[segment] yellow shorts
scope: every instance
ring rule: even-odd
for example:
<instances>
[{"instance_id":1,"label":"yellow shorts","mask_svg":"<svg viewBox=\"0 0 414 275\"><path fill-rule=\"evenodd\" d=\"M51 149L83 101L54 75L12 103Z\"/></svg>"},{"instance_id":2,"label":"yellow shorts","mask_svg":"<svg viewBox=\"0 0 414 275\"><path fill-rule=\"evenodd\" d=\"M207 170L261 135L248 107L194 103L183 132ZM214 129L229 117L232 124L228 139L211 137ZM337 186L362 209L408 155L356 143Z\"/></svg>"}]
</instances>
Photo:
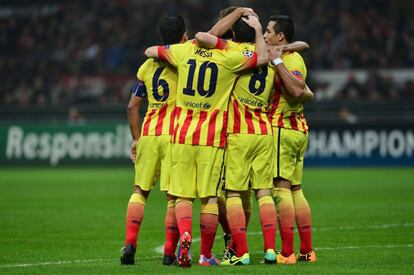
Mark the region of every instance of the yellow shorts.
<instances>
[{"instance_id":1,"label":"yellow shorts","mask_svg":"<svg viewBox=\"0 0 414 275\"><path fill-rule=\"evenodd\" d=\"M269 135L235 134L229 134L226 155L226 181L225 190L244 191L248 190L249 186L253 189L267 189L272 188L273 184L273 140L273 136Z\"/></svg>"},{"instance_id":2,"label":"yellow shorts","mask_svg":"<svg viewBox=\"0 0 414 275\"><path fill-rule=\"evenodd\" d=\"M279 177L290 181L294 185L300 185L302 180L304 157L308 142L308 134L295 130L275 127L273 128L274 138L274 147L276 159L273 177L277 178Z\"/></svg>"},{"instance_id":3,"label":"yellow shorts","mask_svg":"<svg viewBox=\"0 0 414 275\"><path fill-rule=\"evenodd\" d=\"M171 145L170 141L171 137L168 135L162 135L160 136L142 136L137 143L137 157L135 163L135 180L134 184L139 186L143 190L148 191L152 189L159 178L160 184L160 191L167 191L169 187L170 177L170 171Z\"/></svg>"},{"instance_id":4,"label":"yellow shorts","mask_svg":"<svg viewBox=\"0 0 414 275\"><path fill-rule=\"evenodd\" d=\"M179 197L188 198L197 198L216 197L221 187L221 175L224 169L224 149L222 148L207 146L196 146L184 144L172 144L171 165L171 178L169 194Z\"/></svg>"}]
</instances>

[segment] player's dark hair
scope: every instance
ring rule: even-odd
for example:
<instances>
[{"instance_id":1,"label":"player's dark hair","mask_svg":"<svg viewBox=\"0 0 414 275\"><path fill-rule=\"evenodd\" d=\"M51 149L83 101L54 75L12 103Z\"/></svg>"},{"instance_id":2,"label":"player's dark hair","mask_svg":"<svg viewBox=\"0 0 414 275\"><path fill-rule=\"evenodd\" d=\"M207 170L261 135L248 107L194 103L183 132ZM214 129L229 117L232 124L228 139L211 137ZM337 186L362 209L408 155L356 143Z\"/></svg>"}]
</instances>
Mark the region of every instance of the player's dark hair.
<instances>
[{"instance_id":1,"label":"player's dark hair","mask_svg":"<svg viewBox=\"0 0 414 275\"><path fill-rule=\"evenodd\" d=\"M285 39L286 37L287 42L291 43L293 41L295 33L295 26L293 21L289 16L283 15L272 15L274 16L270 16L270 21L275 21L275 25L273 26L275 33L279 33L280 32L284 33Z\"/></svg>"},{"instance_id":2,"label":"player's dark hair","mask_svg":"<svg viewBox=\"0 0 414 275\"><path fill-rule=\"evenodd\" d=\"M231 7L227 7L227 8L220 11L218 20L220 20L222 19L231 13L239 7L236 6L229 6ZM233 38L233 34L232 30L228 30L226 33L221 36L221 38L226 39L231 39Z\"/></svg>"},{"instance_id":3,"label":"player's dark hair","mask_svg":"<svg viewBox=\"0 0 414 275\"><path fill-rule=\"evenodd\" d=\"M219 19L220 20L222 19L231 13L239 7L236 6L230 6L220 11L219 16L218 20Z\"/></svg>"},{"instance_id":4,"label":"player's dark hair","mask_svg":"<svg viewBox=\"0 0 414 275\"><path fill-rule=\"evenodd\" d=\"M180 42L183 36L186 31L186 25L183 19L180 15L174 15L172 16L166 17L162 19L159 25L159 29L163 44L175 44Z\"/></svg>"},{"instance_id":5,"label":"player's dark hair","mask_svg":"<svg viewBox=\"0 0 414 275\"><path fill-rule=\"evenodd\" d=\"M240 18L234 24L232 28L232 29L234 33L236 43L237 42L243 42L254 43L255 41L256 34L254 28L251 27Z\"/></svg>"}]
</instances>

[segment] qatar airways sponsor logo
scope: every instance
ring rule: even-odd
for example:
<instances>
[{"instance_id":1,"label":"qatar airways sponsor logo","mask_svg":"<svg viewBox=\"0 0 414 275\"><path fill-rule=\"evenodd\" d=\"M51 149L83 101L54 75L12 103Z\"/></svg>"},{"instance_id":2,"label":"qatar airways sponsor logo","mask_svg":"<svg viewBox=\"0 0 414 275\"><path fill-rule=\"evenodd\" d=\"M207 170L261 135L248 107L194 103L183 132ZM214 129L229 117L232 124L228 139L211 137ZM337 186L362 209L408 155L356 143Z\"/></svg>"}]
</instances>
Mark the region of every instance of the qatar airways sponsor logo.
<instances>
[{"instance_id":1,"label":"qatar airways sponsor logo","mask_svg":"<svg viewBox=\"0 0 414 275\"><path fill-rule=\"evenodd\" d=\"M198 109L209 109L211 108L211 104L206 102L199 102L185 101L184 104L187 107L193 109L197 108Z\"/></svg>"},{"instance_id":2,"label":"qatar airways sponsor logo","mask_svg":"<svg viewBox=\"0 0 414 275\"><path fill-rule=\"evenodd\" d=\"M264 107L265 104L262 102L255 99L244 98L242 97L238 97L239 102L243 103L243 104L251 106L260 108Z\"/></svg>"},{"instance_id":3,"label":"qatar airways sponsor logo","mask_svg":"<svg viewBox=\"0 0 414 275\"><path fill-rule=\"evenodd\" d=\"M309 132L309 145L305 156L312 158L344 158L351 157L366 158L366 159L375 157L384 158L409 158L413 156L414 148L414 135L413 131L400 129L386 130L377 130L367 129L353 131L347 130L343 131L331 130L314 130Z\"/></svg>"}]
</instances>

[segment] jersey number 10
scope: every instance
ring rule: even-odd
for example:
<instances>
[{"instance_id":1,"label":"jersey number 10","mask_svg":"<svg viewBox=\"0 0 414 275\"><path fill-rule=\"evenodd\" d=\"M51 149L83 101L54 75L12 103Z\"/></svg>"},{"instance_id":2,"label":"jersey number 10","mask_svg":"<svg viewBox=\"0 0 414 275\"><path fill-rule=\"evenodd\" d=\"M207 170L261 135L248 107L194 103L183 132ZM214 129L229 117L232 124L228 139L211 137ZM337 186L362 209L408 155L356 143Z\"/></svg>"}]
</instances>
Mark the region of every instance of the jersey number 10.
<instances>
[{"instance_id":1,"label":"jersey number 10","mask_svg":"<svg viewBox=\"0 0 414 275\"><path fill-rule=\"evenodd\" d=\"M199 95L207 98L212 96L216 92L216 88L218 73L218 68L216 64L212 62L207 61L202 63L199 69L198 77L197 82L197 91ZM185 88L183 89L183 93L187 95L193 96L195 95L195 91L193 87L194 76L197 64L195 59L191 59L186 63L190 65L188 75L187 84ZM207 69L211 70L210 71L210 79L209 84L206 90L204 84L205 81Z\"/></svg>"}]
</instances>

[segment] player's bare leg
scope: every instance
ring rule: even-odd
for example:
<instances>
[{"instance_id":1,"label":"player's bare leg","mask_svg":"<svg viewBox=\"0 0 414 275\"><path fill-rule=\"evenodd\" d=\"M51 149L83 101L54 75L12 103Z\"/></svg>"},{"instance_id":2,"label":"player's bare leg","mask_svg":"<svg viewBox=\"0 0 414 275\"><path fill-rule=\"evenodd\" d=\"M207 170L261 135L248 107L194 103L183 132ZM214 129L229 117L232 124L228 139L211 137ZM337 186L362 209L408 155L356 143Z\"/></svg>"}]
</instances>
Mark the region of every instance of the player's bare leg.
<instances>
[{"instance_id":1,"label":"player's bare leg","mask_svg":"<svg viewBox=\"0 0 414 275\"><path fill-rule=\"evenodd\" d=\"M297 257L298 261L311 262L316 262L317 258L312 246L312 234L311 217L311 213L310 208L308 202L305 197L302 190L301 185L295 185L291 187L293 202L294 202L296 222L299 233L300 239L300 251Z\"/></svg>"}]
</instances>

